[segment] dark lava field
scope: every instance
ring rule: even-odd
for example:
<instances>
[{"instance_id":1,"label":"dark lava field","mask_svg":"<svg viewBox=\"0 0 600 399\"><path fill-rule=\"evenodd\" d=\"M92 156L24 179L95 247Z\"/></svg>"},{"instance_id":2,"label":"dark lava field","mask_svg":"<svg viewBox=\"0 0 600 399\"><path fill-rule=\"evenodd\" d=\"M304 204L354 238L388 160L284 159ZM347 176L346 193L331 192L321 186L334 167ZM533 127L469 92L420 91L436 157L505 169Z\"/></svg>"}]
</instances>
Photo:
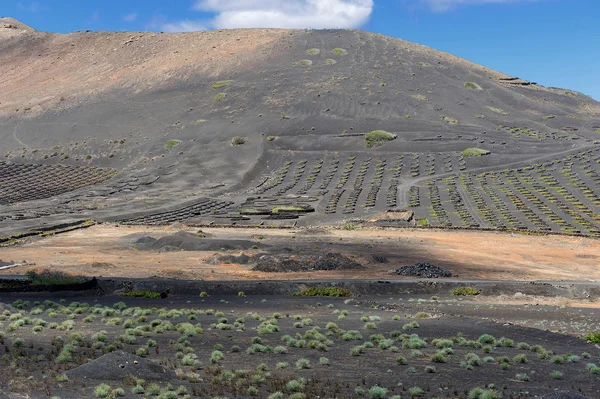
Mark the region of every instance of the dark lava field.
<instances>
[{"instance_id":1,"label":"dark lava field","mask_svg":"<svg viewBox=\"0 0 600 399\"><path fill-rule=\"evenodd\" d=\"M152 225L182 222L188 225L247 226L371 225L487 229L596 236L600 234L600 104L589 97L566 89L550 88L499 73L448 54L402 40L356 30L230 30L176 34L113 32L78 32L65 35L39 32L14 20L1 19L0 28L0 232L5 236L38 228L85 220Z\"/></svg>"}]
</instances>

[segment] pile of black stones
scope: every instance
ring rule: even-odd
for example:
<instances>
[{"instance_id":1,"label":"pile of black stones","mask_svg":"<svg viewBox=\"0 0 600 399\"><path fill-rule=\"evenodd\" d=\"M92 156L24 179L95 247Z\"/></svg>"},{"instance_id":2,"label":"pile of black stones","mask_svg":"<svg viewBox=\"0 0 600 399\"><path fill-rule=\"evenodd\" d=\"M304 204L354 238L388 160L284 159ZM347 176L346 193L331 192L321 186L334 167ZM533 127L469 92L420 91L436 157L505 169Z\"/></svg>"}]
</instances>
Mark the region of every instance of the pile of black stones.
<instances>
[{"instance_id":1,"label":"pile of black stones","mask_svg":"<svg viewBox=\"0 0 600 399\"><path fill-rule=\"evenodd\" d=\"M397 275L408 276L416 276L429 278L448 277L452 277L452 273L428 262L418 262L412 265L403 266L393 271L392 273Z\"/></svg>"}]
</instances>

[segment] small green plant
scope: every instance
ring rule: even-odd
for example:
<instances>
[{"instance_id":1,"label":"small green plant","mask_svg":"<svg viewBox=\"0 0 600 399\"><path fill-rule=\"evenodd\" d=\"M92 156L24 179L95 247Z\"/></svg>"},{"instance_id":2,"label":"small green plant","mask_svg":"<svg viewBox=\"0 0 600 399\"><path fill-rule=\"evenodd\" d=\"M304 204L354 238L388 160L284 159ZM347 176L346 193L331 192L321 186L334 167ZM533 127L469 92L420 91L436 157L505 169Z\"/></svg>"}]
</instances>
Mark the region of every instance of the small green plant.
<instances>
[{"instance_id":1,"label":"small green plant","mask_svg":"<svg viewBox=\"0 0 600 399\"><path fill-rule=\"evenodd\" d=\"M165 146L166 149L170 149L176 146L181 143L181 140L172 139L172 140L167 141L166 145Z\"/></svg>"},{"instance_id":2,"label":"small green plant","mask_svg":"<svg viewBox=\"0 0 600 399\"><path fill-rule=\"evenodd\" d=\"M212 86L213 89L218 89L229 86L233 81L234 80L224 80L222 81L218 81L213 83Z\"/></svg>"},{"instance_id":3,"label":"small green plant","mask_svg":"<svg viewBox=\"0 0 600 399\"><path fill-rule=\"evenodd\" d=\"M242 137L238 136L236 136L232 138L231 143L232 146L237 146L242 145L246 143L246 139Z\"/></svg>"},{"instance_id":4,"label":"small green plant","mask_svg":"<svg viewBox=\"0 0 600 399\"><path fill-rule=\"evenodd\" d=\"M510 113L499 108L490 106L486 106L486 108L493 112L498 113L503 115L507 115Z\"/></svg>"},{"instance_id":5,"label":"small green plant","mask_svg":"<svg viewBox=\"0 0 600 399\"><path fill-rule=\"evenodd\" d=\"M218 350L216 350L212 352L210 360L212 364L216 363L220 362L219 361L224 359L224 356L222 352Z\"/></svg>"},{"instance_id":6,"label":"small green plant","mask_svg":"<svg viewBox=\"0 0 600 399\"><path fill-rule=\"evenodd\" d=\"M158 292L151 291L147 290L138 290L136 291L131 291L122 293L121 295L125 297L131 297L142 298L153 299L160 298L161 294Z\"/></svg>"},{"instance_id":7,"label":"small green plant","mask_svg":"<svg viewBox=\"0 0 600 399\"><path fill-rule=\"evenodd\" d=\"M57 285L78 284L82 283L86 280L81 277L77 277L68 275L62 272L56 271L45 270L41 272L30 270L26 274L28 281L33 285Z\"/></svg>"},{"instance_id":8,"label":"small green plant","mask_svg":"<svg viewBox=\"0 0 600 399\"><path fill-rule=\"evenodd\" d=\"M213 101L215 102L219 102L225 99L226 95L226 93L218 93L213 97Z\"/></svg>"},{"instance_id":9,"label":"small green plant","mask_svg":"<svg viewBox=\"0 0 600 399\"><path fill-rule=\"evenodd\" d=\"M239 297L244 297L246 296L244 292L243 291L239 291L237 295Z\"/></svg>"},{"instance_id":10,"label":"small green plant","mask_svg":"<svg viewBox=\"0 0 600 399\"><path fill-rule=\"evenodd\" d=\"M486 389L478 387L471 389L468 394L468 399L498 399L501 397L500 396L495 390L491 389Z\"/></svg>"},{"instance_id":11,"label":"small green plant","mask_svg":"<svg viewBox=\"0 0 600 399\"><path fill-rule=\"evenodd\" d=\"M293 296L317 296L340 297L348 297L352 296L352 292L344 288L338 287L311 287L295 293L294 292Z\"/></svg>"},{"instance_id":12,"label":"small green plant","mask_svg":"<svg viewBox=\"0 0 600 399\"><path fill-rule=\"evenodd\" d=\"M478 338L478 342L482 344L488 344L495 345L496 343L496 339L492 336L488 334L483 334Z\"/></svg>"},{"instance_id":13,"label":"small green plant","mask_svg":"<svg viewBox=\"0 0 600 399\"><path fill-rule=\"evenodd\" d=\"M140 395L144 393L145 391L143 386L138 384L139 385L134 386L131 390L132 394Z\"/></svg>"},{"instance_id":14,"label":"small green plant","mask_svg":"<svg viewBox=\"0 0 600 399\"><path fill-rule=\"evenodd\" d=\"M314 56L320 54L320 49L316 48L311 48L306 51L308 55L310 55Z\"/></svg>"},{"instance_id":15,"label":"small green plant","mask_svg":"<svg viewBox=\"0 0 600 399\"><path fill-rule=\"evenodd\" d=\"M600 332L593 332L595 333L590 333L585 336L585 339L590 342L593 343L600 344Z\"/></svg>"},{"instance_id":16,"label":"small green plant","mask_svg":"<svg viewBox=\"0 0 600 399\"><path fill-rule=\"evenodd\" d=\"M304 60L301 60L297 63L303 66L311 66L313 62L310 60L302 59Z\"/></svg>"},{"instance_id":17,"label":"small green plant","mask_svg":"<svg viewBox=\"0 0 600 399\"><path fill-rule=\"evenodd\" d=\"M384 144L389 141L393 140L397 138L397 134L390 133L382 130L374 130L365 135L366 148L370 148L380 146Z\"/></svg>"},{"instance_id":18,"label":"small green plant","mask_svg":"<svg viewBox=\"0 0 600 399\"><path fill-rule=\"evenodd\" d=\"M380 399L384 398L387 394L388 393L388 389L375 385L370 388L368 392L371 399Z\"/></svg>"},{"instance_id":19,"label":"small green plant","mask_svg":"<svg viewBox=\"0 0 600 399\"><path fill-rule=\"evenodd\" d=\"M203 291L202 291L199 296L202 297L208 297L209 295L207 292Z\"/></svg>"},{"instance_id":20,"label":"small green plant","mask_svg":"<svg viewBox=\"0 0 600 399\"><path fill-rule=\"evenodd\" d=\"M332 54L343 56L348 54L348 51L342 48L334 48L332 52L334 53Z\"/></svg>"},{"instance_id":21,"label":"small green plant","mask_svg":"<svg viewBox=\"0 0 600 399\"><path fill-rule=\"evenodd\" d=\"M479 295L481 291L471 287L470 287L457 287L452 290L452 294L456 296L466 296Z\"/></svg>"},{"instance_id":22,"label":"small green plant","mask_svg":"<svg viewBox=\"0 0 600 399\"><path fill-rule=\"evenodd\" d=\"M563 377L563 373L559 371L554 371L549 375L554 379L561 379Z\"/></svg>"},{"instance_id":23,"label":"small green plant","mask_svg":"<svg viewBox=\"0 0 600 399\"><path fill-rule=\"evenodd\" d=\"M309 360L304 358L301 358L297 360L295 364L297 369L301 370L302 369L309 369L310 367L310 362Z\"/></svg>"},{"instance_id":24,"label":"small green plant","mask_svg":"<svg viewBox=\"0 0 600 399\"><path fill-rule=\"evenodd\" d=\"M345 222L343 226L343 229L349 231L355 230L359 227L355 224L350 222Z\"/></svg>"},{"instance_id":25,"label":"small green plant","mask_svg":"<svg viewBox=\"0 0 600 399\"><path fill-rule=\"evenodd\" d=\"M517 381L518 380L524 382L530 381L530 377L525 373L518 373L520 374L516 374Z\"/></svg>"},{"instance_id":26,"label":"small green plant","mask_svg":"<svg viewBox=\"0 0 600 399\"><path fill-rule=\"evenodd\" d=\"M93 392L96 397L101 399L110 397L112 392L111 387L107 384L101 384L95 387Z\"/></svg>"},{"instance_id":27,"label":"small green plant","mask_svg":"<svg viewBox=\"0 0 600 399\"><path fill-rule=\"evenodd\" d=\"M442 119L445 122L449 124L453 124L454 125L459 124L459 122L457 118L448 116L442 116L441 120Z\"/></svg>"},{"instance_id":28,"label":"small green plant","mask_svg":"<svg viewBox=\"0 0 600 399\"><path fill-rule=\"evenodd\" d=\"M464 150L463 150L461 154L464 158L475 157L477 157L485 155L489 155L491 152L487 150L476 148L468 148Z\"/></svg>"},{"instance_id":29,"label":"small green plant","mask_svg":"<svg viewBox=\"0 0 600 399\"><path fill-rule=\"evenodd\" d=\"M528 361L527 357L523 354L520 354L513 357L513 362L516 363L527 363Z\"/></svg>"},{"instance_id":30,"label":"small green plant","mask_svg":"<svg viewBox=\"0 0 600 399\"><path fill-rule=\"evenodd\" d=\"M464 86L465 86L466 89L473 90L482 90L481 86L473 82L465 82Z\"/></svg>"},{"instance_id":31,"label":"small green plant","mask_svg":"<svg viewBox=\"0 0 600 399\"><path fill-rule=\"evenodd\" d=\"M414 387L409 388L408 392L411 397L412 398L422 396L426 393L425 392L422 388L418 386L414 386Z\"/></svg>"}]
</instances>

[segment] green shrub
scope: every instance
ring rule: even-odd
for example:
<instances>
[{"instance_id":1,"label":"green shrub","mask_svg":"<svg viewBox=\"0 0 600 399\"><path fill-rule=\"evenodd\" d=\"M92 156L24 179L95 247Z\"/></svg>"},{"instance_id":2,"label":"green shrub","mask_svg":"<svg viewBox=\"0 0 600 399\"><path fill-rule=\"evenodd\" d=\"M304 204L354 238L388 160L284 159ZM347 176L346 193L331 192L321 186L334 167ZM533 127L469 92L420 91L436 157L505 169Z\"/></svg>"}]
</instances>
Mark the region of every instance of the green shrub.
<instances>
[{"instance_id":1,"label":"green shrub","mask_svg":"<svg viewBox=\"0 0 600 399\"><path fill-rule=\"evenodd\" d=\"M499 399L500 397L498 393L495 390L476 387L476 388L471 389L468 394L468 399Z\"/></svg>"},{"instance_id":2,"label":"green shrub","mask_svg":"<svg viewBox=\"0 0 600 399\"><path fill-rule=\"evenodd\" d=\"M297 369L301 370L302 369L309 369L310 367L310 362L309 360L304 358L301 358L297 360L295 364Z\"/></svg>"},{"instance_id":3,"label":"green shrub","mask_svg":"<svg viewBox=\"0 0 600 399\"><path fill-rule=\"evenodd\" d=\"M585 339L590 342L593 343L600 344L600 332L593 332L595 333L590 333L585 336Z\"/></svg>"},{"instance_id":4,"label":"green shrub","mask_svg":"<svg viewBox=\"0 0 600 399\"><path fill-rule=\"evenodd\" d=\"M431 361L433 362L440 363L444 363L446 362L446 358L443 353L439 352L436 352L433 356L432 354Z\"/></svg>"},{"instance_id":5,"label":"green shrub","mask_svg":"<svg viewBox=\"0 0 600 399\"><path fill-rule=\"evenodd\" d=\"M300 380L290 380L286 385L286 389L289 391L293 392L297 392L303 390L304 388L304 383Z\"/></svg>"},{"instance_id":6,"label":"green shrub","mask_svg":"<svg viewBox=\"0 0 600 399\"><path fill-rule=\"evenodd\" d=\"M563 373L559 371L554 371L549 375L554 379L561 379L563 377Z\"/></svg>"},{"instance_id":7,"label":"green shrub","mask_svg":"<svg viewBox=\"0 0 600 399\"><path fill-rule=\"evenodd\" d=\"M231 141L231 145L234 146L242 145L246 143L246 139L239 136L234 136Z\"/></svg>"},{"instance_id":8,"label":"green shrub","mask_svg":"<svg viewBox=\"0 0 600 399\"><path fill-rule=\"evenodd\" d=\"M94 388L94 395L98 398L109 398L111 395L111 391L112 393L111 387L107 384L100 384Z\"/></svg>"},{"instance_id":9,"label":"green shrub","mask_svg":"<svg viewBox=\"0 0 600 399\"><path fill-rule=\"evenodd\" d=\"M410 388L409 388L408 392L411 397L417 397L422 396L426 393L425 392L421 387L415 386Z\"/></svg>"},{"instance_id":10,"label":"green shrub","mask_svg":"<svg viewBox=\"0 0 600 399\"><path fill-rule=\"evenodd\" d=\"M317 296L340 297L348 297L352 296L352 292L344 288L338 287L310 287L312 288L305 289L299 292L294 293L293 296Z\"/></svg>"},{"instance_id":11,"label":"green shrub","mask_svg":"<svg viewBox=\"0 0 600 399\"><path fill-rule=\"evenodd\" d=\"M466 296L479 295L481 291L471 287L470 287L457 287L452 290L452 294L456 296Z\"/></svg>"},{"instance_id":12,"label":"green shrub","mask_svg":"<svg viewBox=\"0 0 600 399\"><path fill-rule=\"evenodd\" d=\"M171 139L173 140L168 140L165 146L166 149L170 149L176 146L181 143L181 140Z\"/></svg>"},{"instance_id":13,"label":"green shrub","mask_svg":"<svg viewBox=\"0 0 600 399\"><path fill-rule=\"evenodd\" d=\"M78 277L70 276L62 272L56 271L45 270L39 273L33 270L29 270L26 274L28 281L33 285L57 285L78 284L82 283L86 280L82 277Z\"/></svg>"},{"instance_id":14,"label":"green shrub","mask_svg":"<svg viewBox=\"0 0 600 399\"><path fill-rule=\"evenodd\" d=\"M334 48L332 52L336 55L347 55L348 53L348 51L342 48Z\"/></svg>"},{"instance_id":15,"label":"green shrub","mask_svg":"<svg viewBox=\"0 0 600 399\"><path fill-rule=\"evenodd\" d=\"M391 133L381 130L373 130L365 136L365 139L367 148L370 148L382 145L389 141L393 140L397 138L396 134Z\"/></svg>"},{"instance_id":16,"label":"green shrub","mask_svg":"<svg viewBox=\"0 0 600 399\"><path fill-rule=\"evenodd\" d=\"M482 90L482 88L477 84L473 82L465 82L464 87L470 90Z\"/></svg>"},{"instance_id":17,"label":"green shrub","mask_svg":"<svg viewBox=\"0 0 600 399\"><path fill-rule=\"evenodd\" d=\"M370 388L368 392L371 399L380 399L384 398L387 394L388 393L388 389L375 385Z\"/></svg>"},{"instance_id":18,"label":"green shrub","mask_svg":"<svg viewBox=\"0 0 600 399\"><path fill-rule=\"evenodd\" d=\"M516 363L521 363L523 364L528 362L528 361L527 357L523 354L520 354L513 357L513 362Z\"/></svg>"},{"instance_id":19,"label":"green shrub","mask_svg":"<svg viewBox=\"0 0 600 399\"><path fill-rule=\"evenodd\" d=\"M131 291L122 293L121 295L127 297L133 297L142 298L153 299L160 298L160 294L161 293L147 290L138 290L136 291Z\"/></svg>"},{"instance_id":20,"label":"green shrub","mask_svg":"<svg viewBox=\"0 0 600 399\"><path fill-rule=\"evenodd\" d=\"M478 148L468 148L464 150L463 150L461 154L464 158L475 157L486 155L488 155L491 153L490 151Z\"/></svg>"},{"instance_id":21,"label":"green shrub","mask_svg":"<svg viewBox=\"0 0 600 399\"><path fill-rule=\"evenodd\" d=\"M308 55L318 55L320 53L320 49L316 48L311 48L306 51Z\"/></svg>"},{"instance_id":22,"label":"green shrub","mask_svg":"<svg viewBox=\"0 0 600 399\"><path fill-rule=\"evenodd\" d=\"M213 101L215 102L219 102L225 99L226 95L226 93L222 93L222 92L217 94L213 97Z\"/></svg>"},{"instance_id":23,"label":"green shrub","mask_svg":"<svg viewBox=\"0 0 600 399\"><path fill-rule=\"evenodd\" d=\"M218 89L229 86L233 81L234 80L224 80L222 81L218 81L213 83L212 86L213 89Z\"/></svg>"}]
</instances>

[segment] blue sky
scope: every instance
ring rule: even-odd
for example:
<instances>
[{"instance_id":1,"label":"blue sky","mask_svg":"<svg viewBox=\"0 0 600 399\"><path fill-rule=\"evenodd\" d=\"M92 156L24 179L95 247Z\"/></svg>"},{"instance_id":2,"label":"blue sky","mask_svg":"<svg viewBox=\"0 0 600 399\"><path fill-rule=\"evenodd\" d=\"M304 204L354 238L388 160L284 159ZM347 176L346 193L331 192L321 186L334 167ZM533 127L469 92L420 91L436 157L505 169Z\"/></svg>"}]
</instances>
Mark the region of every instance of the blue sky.
<instances>
[{"instance_id":1,"label":"blue sky","mask_svg":"<svg viewBox=\"0 0 600 399\"><path fill-rule=\"evenodd\" d=\"M13 17L39 30L65 33L78 30L120 30L175 31L243 27L331 28L336 27L359 28L415 42L457 55L505 73L547 85L578 90L600 101L600 0L170 0L106 0L98 1L76 0L49 0L27 1L0 0L0 15Z\"/></svg>"}]
</instances>

